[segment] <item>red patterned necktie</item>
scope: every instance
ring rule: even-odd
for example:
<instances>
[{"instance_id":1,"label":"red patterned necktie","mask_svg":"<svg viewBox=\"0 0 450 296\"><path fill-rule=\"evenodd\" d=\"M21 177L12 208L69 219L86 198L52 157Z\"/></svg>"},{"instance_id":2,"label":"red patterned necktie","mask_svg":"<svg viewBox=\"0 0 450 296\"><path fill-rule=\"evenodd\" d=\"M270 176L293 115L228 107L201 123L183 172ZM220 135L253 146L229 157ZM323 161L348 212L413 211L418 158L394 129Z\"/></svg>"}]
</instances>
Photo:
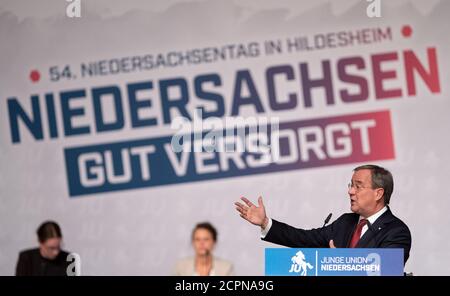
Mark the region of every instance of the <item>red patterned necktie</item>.
<instances>
[{"instance_id":1,"label":"red patterned necktie","mask_svg":"<svg viewBox=\"0 0 450 296\"><path fill-rule=\"evenodd\" d=\"M361 219L358 224L355 230L351 239L349 247L351 248L355 248L360 239L362 229L367 223L367 219Z\"/></svg>"}]
</instances>

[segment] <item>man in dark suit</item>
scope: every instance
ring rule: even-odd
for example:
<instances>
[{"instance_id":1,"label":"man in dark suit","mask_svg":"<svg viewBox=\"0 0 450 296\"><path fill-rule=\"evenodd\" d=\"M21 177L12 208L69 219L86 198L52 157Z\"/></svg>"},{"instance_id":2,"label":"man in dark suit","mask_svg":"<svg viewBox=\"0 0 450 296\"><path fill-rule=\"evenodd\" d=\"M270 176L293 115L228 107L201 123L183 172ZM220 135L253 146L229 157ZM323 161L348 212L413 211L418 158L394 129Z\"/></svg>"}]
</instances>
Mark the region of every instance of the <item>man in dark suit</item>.
<instances>
[{"instance_id":1,"label":"man in dark suit","mask_svg":"<svg viewBox=\"0 0 450 296\"><path fill-rule=\"evenodd\" d=\"M291 247L340 248L404 248L404 264L408 259L411 246L411 234L406 224L393 215L388 205L394 187L392 175L389 171L381 167L373 165L364 165L355 168L351 181L348 185L348 192L350 199L352 213L344 214L331 224L320 228L308 230L299 229L267 217L262 199L259 197L257 206L244 197L240 198L245 204L235 202L236 208L241 217L253 224L260 226L262 231L261 238L266 241Z\"/></svg>"}]
</instances>

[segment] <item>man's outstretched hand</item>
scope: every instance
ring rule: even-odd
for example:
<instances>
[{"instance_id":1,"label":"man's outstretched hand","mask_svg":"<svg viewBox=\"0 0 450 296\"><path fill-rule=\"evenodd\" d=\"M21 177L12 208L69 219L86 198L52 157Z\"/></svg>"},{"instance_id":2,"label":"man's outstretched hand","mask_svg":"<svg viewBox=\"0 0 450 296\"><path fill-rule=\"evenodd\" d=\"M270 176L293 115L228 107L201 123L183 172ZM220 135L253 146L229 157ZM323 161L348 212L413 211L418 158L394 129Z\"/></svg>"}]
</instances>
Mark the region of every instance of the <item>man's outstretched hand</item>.
<instances>
[{"instance_id":1,"label":"man's outstretched hand","mask_svg":"<svg viewBox=\"0 0 450 296\"><path fill-rule=\"evenodd\" d=\"M246 220L255 225L261 226L263 229L267 226L268 220L266 214L264 205L261 197L258 198L258 206L255 205L246 198L241 196L241 199L245 204L239 202L235 202L236 209L240 214L241 217Z\"/></svg>"}]
</instances>

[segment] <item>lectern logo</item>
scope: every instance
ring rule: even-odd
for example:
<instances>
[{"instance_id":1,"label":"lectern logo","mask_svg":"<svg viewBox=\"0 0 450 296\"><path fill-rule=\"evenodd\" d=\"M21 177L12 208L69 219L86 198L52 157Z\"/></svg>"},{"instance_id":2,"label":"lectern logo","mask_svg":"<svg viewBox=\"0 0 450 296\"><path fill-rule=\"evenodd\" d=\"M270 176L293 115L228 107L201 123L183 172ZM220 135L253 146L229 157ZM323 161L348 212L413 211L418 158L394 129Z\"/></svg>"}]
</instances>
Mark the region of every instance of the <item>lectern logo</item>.
<instances>
[{"instance_id":1,"label":"lectern logo","mask_svg":"<svg viewBox=\"0 0 450 296\"><path fill-rule=\"evenodd\" d=\"M299 273L300 276L306 276L307 274L308 269L312 269L314 267L310 263L306 261L305 256L302 251L298 251L295 256L294 255L291 259L292 263L289 273L296 272L294 273Z\"/></svg>"}]
</instances>

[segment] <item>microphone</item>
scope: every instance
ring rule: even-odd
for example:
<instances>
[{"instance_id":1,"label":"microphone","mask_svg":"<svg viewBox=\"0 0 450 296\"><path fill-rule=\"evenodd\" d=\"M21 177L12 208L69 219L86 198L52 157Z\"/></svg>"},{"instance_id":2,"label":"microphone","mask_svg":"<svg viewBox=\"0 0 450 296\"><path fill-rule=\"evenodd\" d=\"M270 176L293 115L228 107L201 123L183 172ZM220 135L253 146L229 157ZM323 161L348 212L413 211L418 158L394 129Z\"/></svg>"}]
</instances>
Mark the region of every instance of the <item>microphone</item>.
<instances>
[{"instance_id":1,"label":"microphone","mask_svg":"<svg viewBox=\"0 0 450 296\"><path fill-rule=\"evenodd\" d=\"M325 220L323 226L321 227L325 227L326 225L330 220L332 216L332 213L330 213Z\"/></svg>"}]
</instances>

